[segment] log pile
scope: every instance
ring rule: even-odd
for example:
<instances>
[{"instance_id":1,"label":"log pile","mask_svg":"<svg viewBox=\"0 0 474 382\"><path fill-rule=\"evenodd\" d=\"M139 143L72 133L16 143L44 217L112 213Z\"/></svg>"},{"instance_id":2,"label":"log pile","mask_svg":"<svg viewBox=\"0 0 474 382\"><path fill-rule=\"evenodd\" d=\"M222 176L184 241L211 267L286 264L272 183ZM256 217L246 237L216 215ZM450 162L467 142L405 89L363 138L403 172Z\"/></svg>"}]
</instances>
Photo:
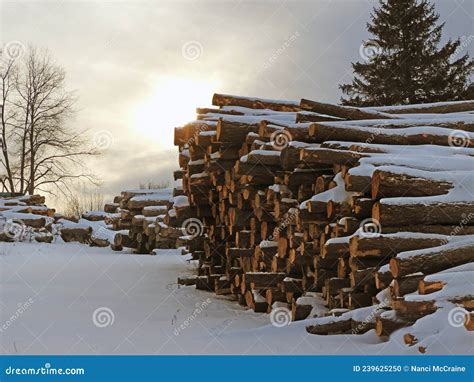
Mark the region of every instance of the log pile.
<instances>
[{"instance_id":1,"label":"log pile","mask_svg":"<svg viewBox=\"0 0 474 382\"><path fill-rule=\"evenodd\" d=\"M45 205L45 198L40 195L17 195L19 196L4 197L0 198L0 242L28 241L45 242L52 242L53 236L51 232L51 228L54 221L55 210L50 208Z\"/></svg>"},{"instance_id":2,"label":"log pile","mask_svg":"<svg viewBox=\"0 0 474 382\"><path fill-rule=\"evenodd\" d=\"M0 199L0 241L9 242L38 242L42 243L69 242L77 242L94 246L109 246L111 234L106 228L105 224L101 223L101 213L88 213L84 214L83 219L71 218L67 218L56 212L45 204L45 197L40 195L19 195L12 197L4 197Z\"/></svg>"},{"instance_id":3,"label":"log pile","mask_svg":"<svg viewBox=\"0 0 474 382\"><path fill-rule=\"evenodd\" d=\"M120 251L124 248L132 248L137 254L154 254L153 249L161 249L176 248L178 242L184 231L175 225L176 219L176 213L175 209L187 204L187 199L179 189L152 189L123 191L120 196L115 197L113 203L105 204L103 211L87 211L79 217L64 217L45 205L45 197L38 195L21 195L0 198L0 241L12 242L19 241L32 241L52 243L59 239L65 242L76 242L98 247L110 247L114 250Z\"/></svg>"},{"instance_id":4,"label":"log pile","mask_svg":"<svg viewBox=\"0 0 474 382\"><path fill-rule=\"evenodd\" d=\"M431 279L429 275L474 262L474 118L472 101L382 108L352 108L325 104L304 99L300 102L267 100L215 94L213 98L215 108L197 109L197 120L175 129L174 142L179 148L180 170L175 172L175 178L182 179L183 191L188 202L179 206L168 223L177 227L192 221L194 229L179 239L181 245L186 245L200 265L196 278L177 280L181 284L232 296L241 304L259 312L271 312L275 308L287 307L294 321L323 315L321 323L308 327L309 333L322 334L353 332L358 334L374 328L382 337L435 310L436 299L411 302L403 296L443 287L445 278ZM445 300L472 310L472 294ZM360 329L365 314L372 316Z\"/></svg>"},{"instance_id":5,"label":"log pile","mask_svg":"<svg viewBox=\"0 0 474 382\"><path fill-rule=\"evenodd\" d=\"M115 197L113 203L105 204L103 213L89 213L88 216L102 216L105 223L109 225L111 230L117 231L110 244L113 250L121 250L125 248L133 248L136 254L152 254L154 249L176 248L176 242L183 233L181 229L171 226L165 222L170 220L175 199L181 192L176 189L142 189L123 191L120 195Z\"/></svg>"}]
</instances>

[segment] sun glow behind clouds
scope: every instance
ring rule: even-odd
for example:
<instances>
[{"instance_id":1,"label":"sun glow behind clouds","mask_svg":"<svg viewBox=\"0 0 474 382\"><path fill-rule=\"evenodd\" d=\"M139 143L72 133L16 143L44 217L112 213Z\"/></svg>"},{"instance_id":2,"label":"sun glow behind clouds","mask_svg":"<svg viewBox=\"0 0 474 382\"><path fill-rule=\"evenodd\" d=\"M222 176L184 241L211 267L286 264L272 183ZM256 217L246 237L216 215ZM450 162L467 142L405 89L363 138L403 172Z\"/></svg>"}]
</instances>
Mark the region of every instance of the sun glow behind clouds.
<instances>
[{"instance_id":1,"label":"sun glow behind clouds","mask_svg":"<svg viewBox=\"0 0 474 382\"><path fill-rule=\"evenodd\" d=\"M205 107L210 105L212 96L215 91L218 87L218 82L213 80L203 80L180 78L164 78L156 84L154 93L141 105L137 108L133 124L136 130L147 137L157 140L160 145L168 148L173 146L173 142L174 128L196 119L196 107Z\"/></svg>"}]
</instances>

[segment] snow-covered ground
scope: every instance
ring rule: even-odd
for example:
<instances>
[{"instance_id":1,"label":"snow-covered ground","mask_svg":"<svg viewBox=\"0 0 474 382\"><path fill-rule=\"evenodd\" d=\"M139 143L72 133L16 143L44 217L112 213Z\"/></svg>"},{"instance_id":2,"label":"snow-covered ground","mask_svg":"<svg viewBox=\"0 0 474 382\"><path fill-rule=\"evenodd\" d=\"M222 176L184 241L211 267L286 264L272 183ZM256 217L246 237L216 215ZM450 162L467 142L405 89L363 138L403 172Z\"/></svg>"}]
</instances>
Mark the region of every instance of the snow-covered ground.
<instances>
[{"instance_id":1,"label":"snow-covered ground","mask_svg":"<svg viewBox=\"0 0 474 382\"><path fill-rule=\"evenodd\" d=\"M304 328L313 320L293 323L282 328L271 326L269 315L254 313L241 307L235 302L189 287L177 287L176 280L178 276L194 274L194 266L175 250L159 250L156 256L135 255L70 243L58 244L0 243L0 352L10 354L394 354L419 354L416 346L409 348L403 342L400 335L394 335L391 341L382 343L373 331L359 336L346 335L318 336L307 334ZM429 354L474 353L474 336L462 327L450 327L422 341ZM436 319L438 323L445 318L442 312ZM434 316L423 320L435 320Z\"/></svg>"}]
</instances>

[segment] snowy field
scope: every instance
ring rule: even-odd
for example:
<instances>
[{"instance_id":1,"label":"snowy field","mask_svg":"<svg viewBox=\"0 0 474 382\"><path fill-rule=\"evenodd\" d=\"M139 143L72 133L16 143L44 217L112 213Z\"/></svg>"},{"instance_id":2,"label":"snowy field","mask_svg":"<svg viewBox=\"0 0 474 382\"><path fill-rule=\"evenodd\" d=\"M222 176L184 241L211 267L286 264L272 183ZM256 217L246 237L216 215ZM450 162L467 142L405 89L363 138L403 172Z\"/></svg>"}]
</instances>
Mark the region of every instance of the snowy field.
<instances>
[{"instance_id":1,"label":"snowy field","mask_svg":"<svg viewBox=\"0 0 474 382\"><path fill-rule=\"evenodd\" d=\"M176 277L194 274L194 266L175 250L160 250L156 256L136 255L89 247L81 244L54 244L0 243L0 352L5 354L359 354L419 354L417 346L409 347L402 342L403 330L394 334L389 342L382 342L372 331L360 336L346 335L318 336L307 334L304 328L312 321L297 322L281 328L272 326L268 315L255 313L241 307L235 302L189 287L177 287ZM421 340L419 344L426 347L426 354L474 354L474 335L463 328L445 325L446 311L441 310L417 322ZM425 339L422 333L430 328Z\"/></svg>"}]
</instances>

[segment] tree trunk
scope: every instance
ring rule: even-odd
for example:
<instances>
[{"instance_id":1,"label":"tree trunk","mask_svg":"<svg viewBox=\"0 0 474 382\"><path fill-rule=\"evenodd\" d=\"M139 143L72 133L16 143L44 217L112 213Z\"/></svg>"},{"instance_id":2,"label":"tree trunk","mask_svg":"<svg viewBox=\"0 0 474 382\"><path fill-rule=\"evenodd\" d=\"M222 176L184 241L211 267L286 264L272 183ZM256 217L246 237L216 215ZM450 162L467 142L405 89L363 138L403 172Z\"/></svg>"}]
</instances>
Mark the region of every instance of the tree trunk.
<instances>
[{"instance_id":1,"label":"tree trunk","mask_svg":"<svg viewBox=\"0 0 474 382\"><path fill-rule=\"evenodd\" d=\"M474 220L465 218L474 213L474 203L464 202L439 202L424 204L421 202L418 204L389 204L382 201L375 204L373 208L372 215L373 219L379 222L382 226L391 226L396 227L414 225L458 225L467 219L466 225L474 225Z\"/></svg>"},{"instance_id":2,"label":"tree trunk","mask_svg":"<svg viewBox=\"0 0 474 382\"><path fill-rule=\"evenodd\" d=\"M258 124L251 124L239 122L235 122L219 119L217 126L217 135L216 137L219 142L242 142L245 138L249 132L258 132Z\"/></svg>"},{"instance_id":3,"label":"tree trunk","mask_svg":"<svg viewBox=\"0 0 474 382\"><path fill-rule=\"evenodd\" d=\"M394 278L399 278L415 272L421 272L425 274L431 274L460 265L474 261L474 244L465 244L454 248L447 248L441 247L428 250L406 257L395 257L390 260L390 270Z\"/></svg>"},{"instance_id":4,"label":"tree trunk","mask_svg":"<svg viewBox=\"0 0 474 382\"><path fill-rule=\"evenodd\" d=\"M234 96L215 93L212 99L212 105L217 106L238 106L245 107L253 109L270 109L276 111L281 111L290 112L297 111L301 110L297 102L285 101L276 101L264 99L245 97Z\"/></svg>"},{"instance_id":5,"label":"tree trunk","mask_svg":"<svg viewBox=\"0 0 474 382\"><path fill-rule=\"evenodd\" d=\"M431 196L447 194L453 186L449 181L442 181L412 176L405 174L394 173L389 171L377 170L372 175L371 191L373 199L396 197L414 197Z\"/></svg>"},{"instance_id":6,"label":"tree trunk","mask_svg":"<svg viewBox=\"0 0 474 382\"><path fill-rule=\"evenodd\" d=\"M418 128L413 128L407 127L399 130L391 129L374 129L370 127L349 126L339 125L327 125L323 123L315 123L310 126L309 135L315 138L316 142L320 143L331 140L336 141L361 142L369 142L373 144L404 145L413 145L430 144L444 146L451 146L449 135L456 130L444 129L439 133L436 127L425 127L426 131L420 132ZM474 147L474 139L466 139L467 143L466 147Z\"/></svg>"},{"instance_id":7,"label":"tree trunk","mask_svg":"<svg viewBox=\"0 0 474 382\"><path fill-rule=\"evenodd\" d=\"M390 236L382 235L373 237L353 236L350 240L350 250L351 256L358 257L364 257L368 256L375 257L384 257L386 258L394 256L401 252L427 248L436 247L445 243L448 238L443 236L437 237L405 237L403 233L399 235L395 234Z\"/></svg>"},{"instance_id":8,"label":"tree trunk","mask_svg":"<svg viewBox=\"0 0 474 382\"><path fill-rule=\"evenodd\" d=\"M300 106L302 109L312 111L321 114L338 117L343 119L350 120L357 120L380 119L385 119L398 118L396 117L389 117L382 113L371 111L369 111L354 107L348 107L318 102L313 101L305 99L301 99Z\"/></svg>"},{"instance_id":9,"label":"tree trunk","mask_svg":"<svg viewBox=\"0 0 474 382\"><path fill-rule=\"evenodd\" d=\"M367 157L367 155L355 152L349 151L337 150L318 148L305 148L300 151L300 160L309 164L318 164L335 165L333 164L342 165L353 166L357 164L360 158Z\"/></svg>"}]
</instances>

